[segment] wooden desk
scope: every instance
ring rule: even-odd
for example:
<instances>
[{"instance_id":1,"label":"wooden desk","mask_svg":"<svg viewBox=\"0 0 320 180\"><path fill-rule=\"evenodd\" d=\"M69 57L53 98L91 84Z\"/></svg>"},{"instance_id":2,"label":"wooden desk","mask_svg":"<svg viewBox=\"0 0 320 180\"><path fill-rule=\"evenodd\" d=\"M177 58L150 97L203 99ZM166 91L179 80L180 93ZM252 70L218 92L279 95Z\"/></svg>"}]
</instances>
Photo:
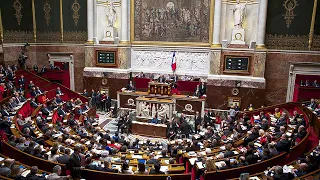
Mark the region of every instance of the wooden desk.
<instances>
[{"instance_id":1,"label":"wooden desk","mask_svg":"<svg viewBox=\"0 0 320 180\"><path fill-rule=\"evenodd\" d=\"M135 120L132 124L132 132L133 134L145 136L156 137L166 138L166 125L160 124L155 124L147 123L135 122Z\"/></svg>"},{"instance_id":2,"label":"wooden desk","mask_svg":"<svg viewBox=\"0 0 320 180\"><path fill-rule=\"evenodd\" d=\"M171 88L170 84L164 83L153 82L149 82L148 85L148 92L149 94L162 95L166 95L170 96L171 94Z\"/></svg>"}]
</instances>

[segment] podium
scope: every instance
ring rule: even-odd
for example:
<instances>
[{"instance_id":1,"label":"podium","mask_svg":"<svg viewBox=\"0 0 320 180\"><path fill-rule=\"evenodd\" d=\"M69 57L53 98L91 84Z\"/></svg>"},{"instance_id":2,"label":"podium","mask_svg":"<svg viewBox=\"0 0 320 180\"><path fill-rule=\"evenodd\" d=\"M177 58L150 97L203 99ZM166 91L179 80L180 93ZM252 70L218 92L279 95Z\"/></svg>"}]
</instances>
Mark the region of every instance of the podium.
<instances>
[{"instance_id":1,"label":"podium","mask_svg":"<svg viewBox=\"0 0 320 180\"><path fill-rule=\"evenodd\" d=\"M171 88L170 84L164 83L153 82L149 82L148 85L148 94L152 94L156 95L167 96L165 95L170 96L171 94Z\"/></svg>"}]
</instances>

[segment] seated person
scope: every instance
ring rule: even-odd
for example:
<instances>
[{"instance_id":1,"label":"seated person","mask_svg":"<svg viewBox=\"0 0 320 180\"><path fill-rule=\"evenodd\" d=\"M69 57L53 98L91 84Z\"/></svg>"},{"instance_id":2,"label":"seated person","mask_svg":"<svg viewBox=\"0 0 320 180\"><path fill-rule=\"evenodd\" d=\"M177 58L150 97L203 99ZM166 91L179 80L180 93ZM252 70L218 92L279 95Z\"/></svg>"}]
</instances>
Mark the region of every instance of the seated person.
<instances>
[{"instance_id":1,"label":"seated person","mask_svg":"<svg viewBox=\"0 0 320 180\"><path fill-rule=\"evenodd\" d=\"M56 97L56 102L57 104L61 104L63 102L60 96L60 94L57 94Z\"/></svg>"},{"instance_id":2,"label":"seated person","mask_svg":"<svg viewBox=\"0 0 320 180\"><path fill-rule=\"evenodd\" d=\"M314 80L313 84L311 84L315 87L320 87L319 82L318 84L317 80Z\"/></svg>"},{"instance_id":3,"label":"seated person","mask_svg":"<svg viewBox=\"0 0 320 180\"><path fill-rule=\"evenodd\" d=\"M46 104L44 104L41 110L42 114L45 116L49 116L50 112L51 113L47 107Z\"/></svg>"},{"instance_id":4,"label":"seated person","mask_svg":"<svg viewBox=\"0 0 320 180\"><path fill-rule=\"evenodd\" d=\"M140 162L138 164L138 170L133 173L136 174L149 174L148 170L146 170L145 165L144 163Z\"/></svg>"},{"instance_id":5,"label":"seated person","mask_svg":"<svg viewBox=\"0 0 320 180\"><path fill-rule=\"evenodd\" d=\"M122 165L121 173L122 172L124 174L133 174L132 170L129 169L129 164L126 162L125 161Z\"/></svg>"},{"instance_id":6,"label":"seated person","mask_svg":"<svg viewBox=\"0 0 320 180\"><path fill-rule=\"evenodd\" d=\"M13 159L8 158L4 160L4 164L0 167L0 175L7 177L9 177L11 173L11 169L15 162L15 160Z\"/></svg>"},{"instance_id":7,"label":"seated person","mask_svg":"<svg viewBox=\"0 0 320 180\"><path fill-rule=\"evenodd\" d=\"M289 152L291 145L291 144L288 139L288 136L285 134L284 133L281 137L281 140L275 145L276 149L280 152Z\"/></svg>"},{"instance_id":8,"label":"seated person","mask_svg":"<svg viewBox=\"0 0 320 180\"><path fill-rule=\"evenodd\" d=\"M38 86L35 88L35 91L36 95L39 95L43 93Z\"/></svg>"},{"instance_id":9,"label":"seated person","mask_svg":"<svg viewBox=\"0 0 320 180\"><path fill-rule=\"evenodd\" d=\"M133 91L135 91L135 87L132 80L130 80L128 86L127 84L126 90Z\"/></svg>"},{"instance_id":10,"label":"seated person","mask_svg":"<svg viewBox=\"0 0 320 180\"><path fill-rule=\"evenodd\" d=\"M158 124L159 121L158 120L157 116L154 116L150 123Z\"/></svg>"},{"instance_id":11,"label":"seated person","mask_svg":"<svg viewBox=\"0 0 320 180\"><path fill-rule=\"evenodd\" d=\"M311 102L307 104L307 107L312 109L312 110L316 109L317 105L317 103L313 97L310 101Z\"/></svg>"},{"instance_id":12,"label":"seated person","mask_svg":"<svg viewBox=\"0 0 320 180\"><path fill-rule=\"evenodd\" d=\"M199 87L199 85L197 85L193 94L193 96L198 97L202 96L201 95Z\"/></svg>"},{"instance_id":13,"label":"seated person","mask_svg":"<svg viewBox=\"0 0 320 180\"><path fill-rule=\"evenodd\" d=\"M307 173L308 167L309 166L305 163L300 163L302 164L299 164L297 169L294 169L294 174L298 177L306 175L308 172Z\"/></svg>"},{"instance_id":14,"label":"seated person","mask_svg":"<svg viewBox=\"0 0 320 180\"><path fill-rule=\"evenodd\" d=\"M164 172L160 171L161 166L162 165L158 162L154 164L154 168L151 169L149 173L150 174L166 174Z\"/></svg>"},{"instance_id":15,"label":"seated person","mask_svg":"<svg viewBox=\"0 0 320 180\"><path fill-rule=\"evenodd\" d=\"M56 92L57 95L63 95L62 90L61 92L60 87L57 87Z\"/></svg>"},{"instance_id":16,"label":"seated person","mask_svg":"<svg viewBox=\"0 0 320 180\"><path fill-rule=\"evenodd\" d=\"M28 89L31 90L32 87L35 87L34 83L32 82L34 81L30 81L28 85Z\"/></svg>"}]
</instances>

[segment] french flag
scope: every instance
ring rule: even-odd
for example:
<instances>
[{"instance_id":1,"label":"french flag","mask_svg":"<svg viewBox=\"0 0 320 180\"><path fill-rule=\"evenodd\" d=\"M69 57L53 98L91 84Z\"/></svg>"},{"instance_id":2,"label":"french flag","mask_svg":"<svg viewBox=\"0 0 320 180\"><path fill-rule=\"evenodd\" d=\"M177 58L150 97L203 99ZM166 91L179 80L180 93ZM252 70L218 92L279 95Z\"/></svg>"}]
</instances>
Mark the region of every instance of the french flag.
<instances>
[{"instance_id":1,"label":"french flag","mask_svg":"<svg viewBox=\"0 0 320 180\"><path fill-rule=\"evenodd\" d=\"M175 53L177 52L173 52L172 63L171 65L173 73L176 69L176 54Z\"/></svg>"}]
</instances>

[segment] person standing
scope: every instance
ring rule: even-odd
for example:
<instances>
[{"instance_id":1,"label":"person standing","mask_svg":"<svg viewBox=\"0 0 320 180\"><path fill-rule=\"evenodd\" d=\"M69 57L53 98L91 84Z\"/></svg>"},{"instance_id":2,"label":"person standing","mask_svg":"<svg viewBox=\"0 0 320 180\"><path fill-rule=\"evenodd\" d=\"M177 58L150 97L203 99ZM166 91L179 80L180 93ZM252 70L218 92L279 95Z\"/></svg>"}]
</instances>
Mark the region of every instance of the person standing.
<instances>
[{"instance_id":1,"label":"person standing","mask_svg":"<svg viewBox=\"0 0 320 180\"><path fill-rule=\"evenodd\" d=\"M196 134L200 132L201 120L202 122L201 116L200 118L199 113L197 110L194 121L195 125L195 134Z\"/></svg>"}]
</instances>

